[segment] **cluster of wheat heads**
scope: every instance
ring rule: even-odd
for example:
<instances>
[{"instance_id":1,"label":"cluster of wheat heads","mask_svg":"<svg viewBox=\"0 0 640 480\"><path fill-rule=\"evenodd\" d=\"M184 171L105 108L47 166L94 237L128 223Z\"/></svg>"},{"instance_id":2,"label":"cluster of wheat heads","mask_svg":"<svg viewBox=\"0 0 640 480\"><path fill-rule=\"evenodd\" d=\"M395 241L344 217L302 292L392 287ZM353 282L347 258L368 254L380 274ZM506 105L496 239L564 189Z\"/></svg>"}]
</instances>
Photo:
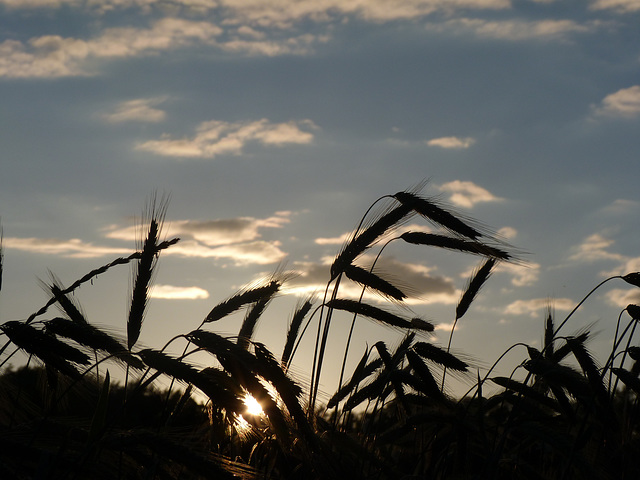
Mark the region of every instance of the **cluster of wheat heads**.
<instances>
[{"instance_id":1,"label":"cluster of wheat heads","mask_svg":"<svg viewBox=\"0 0 640 480\"><path fill-rule=\"evenodd\" d=\"M640 308L631 304L624 310L631 318L623 328L621 313L610 357L601 368L587 350L589 331L566 337L559 334L573 312L556 328L551 313L546 322L543 349L518 343L509 350L525 347L528 356L510 377L491 377L492 368L460 399L446 393L446 372L467 373L469 365L450 351L453 330L446 347L429 342L434 325L401 307L409 292L380 275L375 265L390 242L448 250L480 258L455 311L456 323L465 314L498 262L514 261L512 248L499 241L490 231L414 191L404 191L376 200L331 265L323 299L302 299L292 315L280 360L254 337L255 327L290 276L282 271L242 290L213 307L196 329L171 339L159 349L138 347L157 261L178 239L163 239L162 228L167 202L152 200L147 208L144 235L137 251L94 270L65 288L56 277L44 284L51 300L24 320L1 324L0 366L0 478L193 479L242 478L308 479L349 478L637 478L639 366L640 347L632 345ZM90 323L72 294L95 277L121 265L133 265L134 276L124 339ZM327 347L340 348L329 333L333 318L346 314L355 322L372 321L397 330L401 341L391 348L381 340L368 347L351 373L345 372L352 335L344 342L344 358L337 391L321 406L318 393ZM315 346L309 382L295 381L290 368L303 335L315 335ZM236 336L216 334L216 322L238 312L245 312ZM340 294L342 281L361 285L363 294L356 299ZM6 366L17 350L27 354L27 365L15 371ZM402 228L413 215L424 219L431 228L414 231ZM249 397L260 403L262 413L246 414ZM640 272L617 278L640 287ZM120 368L124 374L124 386L111 380L111 373ZM482 395L487 382L500 386L496 394ZM365 301L365 291L378 293L379 302ZM57 317L48 312L55 304L62 313ZM626 367L627 357L637 363Z\"/></svg>"}]
</instances>

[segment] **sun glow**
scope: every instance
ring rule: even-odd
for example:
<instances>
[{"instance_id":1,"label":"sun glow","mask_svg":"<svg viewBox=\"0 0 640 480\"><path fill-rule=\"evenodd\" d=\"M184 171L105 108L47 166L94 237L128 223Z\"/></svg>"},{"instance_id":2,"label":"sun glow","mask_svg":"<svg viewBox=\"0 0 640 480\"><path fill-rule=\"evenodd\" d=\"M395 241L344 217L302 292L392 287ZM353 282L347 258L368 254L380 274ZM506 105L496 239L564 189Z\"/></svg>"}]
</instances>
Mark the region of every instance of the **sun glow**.
<instances>
[{"instance_id":1,"label":"sun glow","mask_svg":"<svg viewBox=\"0 0 640 480\"><path fill-rule=\"evenodd\" d=\"M247 393L244 399L244 403L246 407L246 413L250 415L256 416L260 416L264 413L261 405L251 394Z\"/></svg>"}]
</instances>

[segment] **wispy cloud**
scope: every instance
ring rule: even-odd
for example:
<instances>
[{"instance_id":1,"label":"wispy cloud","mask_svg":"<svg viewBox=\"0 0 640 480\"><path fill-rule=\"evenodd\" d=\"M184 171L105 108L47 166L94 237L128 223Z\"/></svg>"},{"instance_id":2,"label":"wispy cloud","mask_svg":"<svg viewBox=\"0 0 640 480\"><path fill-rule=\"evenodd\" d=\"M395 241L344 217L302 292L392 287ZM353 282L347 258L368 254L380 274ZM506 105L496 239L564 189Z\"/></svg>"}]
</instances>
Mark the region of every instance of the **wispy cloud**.
<instances>
[{"instance_id":1,"label":"wispy cloud","mask_svg":"<svg viewBox=\"0 0 640 480\"><path fill-rule=\"evenodd\" d=\"M621 13L634 12L640 10L640 1L636 0L595 0L590 7L595 10L612 10Z\"/></svg>"},{"instance_id":2,"label":"wispy cloud","mask_svg":"<svg viewBox=\"0 0 640 480\"><path fill-rule=\"evenodd\" d=\"M154 55L164 52L192 46L207 46L213 49L249 55L271 56L287 54L307 54L313 44L326 41L326 35L315 36L310 34L294 35L276 32L270 39L233 35L223 35L226 31L216 24L206 21L195 21L178 18L164 18L153 22L148 28L126 27L114 27L105 29L97 36L87 39L47 35L32 38L26 42L10 39L0 43L0 77L17 78L54 78L70 76L86 76L96 74L95 64L96 60L103 61Z\"/></svg>"},{"instance_id":3,"label":"wispy cloud","mask_svg":"<svg viewBox=\"0 0 640 480\"><path fill-rule=\"evenodd\" d=\"M640 290L636 288L632 289L613 289L606 293L607 300L613 305L622 308L626 308L630 304L640 304Z\"/></svg>"},{"instance_id":4,"label":"wispy cloud","mask_svg":"<svg viewBox=\"0 0 640 480\"><path fill-rule=\"evenodd\" d=\"M504 272L512 276L511 282L513 285L518 287L529 286L536 284L540 275L540 264L536 263L529 263L524 265L508 263L500 263L496 268L496 272Z\"/></svg>"},{"instance_id":5,"label":"wispy cloud","mask_svg":"<svg viewBox=\"0 0 640 480\"><path fill-rule=\"evenodd\" d=\"M532 317L540 316L541 311L545 310L551 307L556 310L565 311L569 311L574 308L575 304L573 301L567 298L552 299L546 298L535 298L537 299L523 300L518 300L507 305L505 309L505 314L516 315L523 315L527 314Z\"/></svg>"},{"instance_id":6,"label":"wispy cloud","mask_svg":"<svg viewBox=\"0 0 640 480\"><path fill-rule=\"evenodd\" d=\"M456 18L443 23L428 24L427 28L433 31L461 33L471 33L479 37L490 38L509 41L540 40L564 40L569 34L593 32L601 25L597 22L582 24L572 20L565 20L551 19L535 21L517 20L489 20L473 18Z\"/></svg>"},{"instance_id":7,"label":"wispy cloud","mask_svg":"<svg viewBox=\"0 0 640 480\"><path fill-rule=\"evenodd\" d=\"M464 138L452 136L443 137L432 139L426 142L428 146L439 147L445 149L467 149L476 142L473 138L469 137Z\"/></svg>"},{"instance_id":8,"label":"wispy cloud","mask_svg":"<svg viewBox=\"0 0 640 480\"><path fill-rule=\"evenodd\" d=\"M237 155L241 154L246 144L253 142L271 146L281 146L287 144L307 144L313 141L314 135L309 131L318 128L311 120L293 121L282 123L272 123L266 119L261 120L238 123L232 123L215 120L201 123L197 129L196 135L192 138L172 139L168 134L159 140L148 141L137 145L136 149L148 151L164 156L210 158L223 154L232 155Z\"/></svg>"},{"instance_id":9,"label":"wispy cloud","mask_svg":"<svg viewBox=\"0 0 640 480\"><path fill-rule=\"evenodd\" d=\"M281 242L275 241L267 241L259 240L251 242L237 243L214 247L210 247L198 242L191 240L182 241L166 251L163 255L174 255L186 257L211 258L221 260L229 260L238 266L243 266L252 264L259 265L267 265L277 263L282 261L287 257L287 253L281 249Z\"/></svg>"},{"instance_id":10,"label":"wispy cloud","mask_svg":"<svg viewBox=\"0 0 640 480\"><path fill-rule=\"evenodd\" d=\"M607 238L601 234L597 233L589 236L580 244L574 247L573 248L574 252L569 258L570 260L592 262L602 260L608 260L623 261L625 257L619 254L609 252L608 248L614 244L614 240Z\"/></svg>"},{"instance_id":11,"label":"wispy cloud","mask_svg":"<svg viewBox=\"0 0 640 480\"><path fill-rule=\"evenodd\" d=\"M507 226L499 229L497 232L498 235L508 240L511 240L516 238L518 234L518 232L515 228Z\"/></svg>"},{"instance_id":12,"label":"wispy cloud","mask_svg":"<svg viewBox=\"0 0 640 480\"><path fill-rule=\"evenodd\" d=\"M102 118L111 123L136 122L144 122L155 123L163 121L166 117L166 112L154 107L166 101L166 97L156 97L154 98L147 98L130 100L119 103L112 112L103 114Z\"/></svg>"},{"instance_id":13,"label":"wispy cloud","mask_svg":"<svg viewBox=\"0 0 640 480\"><path fill-rule=\"evenodd\" d=\"M52 35L34 37L25 43L14 40L7 40L0 44L0 76L15 78L34 77L55 77L89 75L90 73L86 68L86 61L92 59L113 59L147 55L190 45L204 43L215 44L215 38L224 32L221 28L208 22L201 22L172 18L166 18L153 22L150 28L119 27L106 29L98 36L88 40Z\"/></svg>"},{"instance_id":14,"label":"wispy cloud","mask_svg":"<svg viewBox=\"0 0 640 480\"><path fill-rule=\"evenodd\" d=\"M153 286L151 290L150 297L159 299L182 300L186 299L190 300L199 299L205 299L210 297L208 291L198 287L181 287L169 285L159 285L161 284Z\"/></svg>"},{"instance_id":15,"label":"wispy cloud","mask_svg":"<svg viewBox=\"0 0 640 480\"><path fill-rule=\"evenodd\" d=\"M151 12L153 8L169 7L175 11L181 9L206 13L218 8L227 22L247 22L253 24L275 26L283 28L294 22L310 19L324 21L331 19L340 19L346 15L350 15L366 20L378 22L418 18L437 12L450 13L457 10L496 10L509 8L511 4L509 0L412 0L401 2L394 2L387 0L369 0L365 2L354 0L281 0L274 2L265 2L229 0L94 0L89 2L82 0L0 0L0 4L14 9L57 8L63 6L90 9L97 13L103 13L119 9L138 8L142 11Z\"/></svg>"},{"instance_id":16,"label":"wispy cloud","mask_svg":"<svg viewBox=\"0 0 640 480\"><path fill-rule=\"evenodd\" d=\"M608 95L602 100L600 104L592 107L595 116L606 117L629 118L634 118L640 116L640 85L636 85L628 88L621 89L613 93Z\"/></svg>"},{"instance_id":17,"label":"wispy cloud","mask_svg":"<svg viewBox=\"0 0 640 480\"><path fill-rule=\"evenodd\" d=\"M57 255L74 258L95 258L107 255L120 255L130 253L130 250L103 246L99 246L89 242L85 242L79 239L33 238L34 237L24 238L8 237L3 240L3 244L4 248L13 249L34 253L50 255Z\"/></svg>"},{"instance_id":18,"label":"wispy cloud","mask_svg":"<svg viewBox=\"0 0 640 480\"><path fill-rule=\"evenodd\" d=\"M597 213L607 216L612 215L622 215L634 213L640 211L640 202L632 200L624 199L617 199L610 204L598 210L597 209Z\"/></svg>"},{"instance_id":19,"label":"wispy cloud","mask_svg":"<svg viewBox=\"0 0 640 480\"><path fill-rule=\"evenodd\" d=\"M472 208L475 204L485 202L492 202L501 201L502 199L494 195L487 190L469 181L462 181L456 180L441 185L438 187L441 191L450 193L450 201L457 206L468 208Z\"/></svg>"},{"instance_id":20,"label":"wispy cloud","mask_svg":"<svg viewBox=\"0 0 640 480\"><path fill-rule=\"evenodd\" d=\"M214 246L251 241L261 237L260 230L264 228L279 228L290 222L291 211L276 212L273 216L261 219L252 217L240 217L224 219L202 220L173 220L167 226L167 236L193 240L208 246ZM139 238L139 229L133 226L122 228L114 225L105 229L105 237L130 241Z\"/></svg>"},{"instance_id":21,"label":"wispy cloud","mask_svg":"<svg viewBox=\"0 0 640 480\"><path fill-rule=\"evenodd\" d=\"M261 219L250 217L242 217L226 219L202 220L173 220L167 226L167 237L181 237L180 242L165 251L164 255L221 259L231 260L237 265L257 264L262 265L273 264L281 261L288 255L281 248L281 243L277 241L269 241L261 240L261 229L280 228L290 222L289 218L292 212L286 211L276 212L273 216ZM104 234L107 238L132 241L139 237L139 230L135 227L124 227L112 226L105 229Z\"/></svg>"}]
</instances>

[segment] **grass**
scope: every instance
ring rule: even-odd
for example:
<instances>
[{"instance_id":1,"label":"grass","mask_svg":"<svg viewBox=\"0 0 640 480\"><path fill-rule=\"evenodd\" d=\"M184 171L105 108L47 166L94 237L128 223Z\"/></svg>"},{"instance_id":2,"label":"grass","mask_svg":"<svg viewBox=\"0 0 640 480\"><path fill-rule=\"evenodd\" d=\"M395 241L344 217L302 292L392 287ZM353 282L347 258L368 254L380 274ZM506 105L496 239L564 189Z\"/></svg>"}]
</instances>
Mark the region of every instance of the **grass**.
<instances>
[{"instance_id":1,"label":"grass","mask_svg":"<svg viewBox=\"0 0 640 480\"><path fill-rule=\"evenodd\" d=\"M0 324L0 477L22 479L201 479L234 478L315 479L502 479L639 478L640 350L635 337L640 308L632 304L620 312L610 354L602 366L589 351L590 331L567 337L561 331L575 311L558 321L550 311L543 326L544 344L540 350L521 342L505 351L460 399L448 395L447 383L452 374L472 377L470 364L452 353L453 328L446 346L431 342L432 322L415 317L404 305L411 286L397 285L374 268L388 243L400 241L410 248L441 249L479 257L479 266L470 279L456 309L456 322L467 314L498 263L518 261L513 248L503 243L487 229L413 190L382 197L371 206L328 270L325 295L300 300L285 332L284 350L279 358L254 336L255 327L288 280L287 273L277 272L263 282L247 287L213 307L196 329L167 340L166 345L140 349L138 341L145 319L155 268L163 251L180 240L162 240L162 225L167 207L166 198L149 202L141 241L136 252L99 267L65 288L55 276L46 287L51 299L24 320ZM134 270L125 341L91 324L73 299L75 289L109 270L129 264ZM354 322L370 321L398 331L398 344L391 346L380 340L366 348L352 372L346 372L347 357L352 354L351 333L341 346L330 335L333 317L348 314ZM344 359L337 390L324 405L318 401L319 384L330 341L332 352L344 348ZM297 382L289 373L302 337L314 336L314 358L308 381ZM497 364L512 351L522 351L523 359L510 377L491 375ZM216 322L240 311L246 312L235 337L217 334ZM437 229L438 233L399 232L399 228L415 215ZM363 294L357 300L340 294L344 278L361 285ZM607 281L620 281L640 288L640 272L605 279L576 308ZM6 366L17 350L27 354L28 363L16 371ZM246 398L257 400L263 412L247 413ZM112 379L115 368L126 371L123 386ZM364 292L377 292L379 303L364 302ZM375 261L363 267L364 254L375 252ZM52 316L48 309L57 303L63 316Z\"/></svg>"}]
</instances>

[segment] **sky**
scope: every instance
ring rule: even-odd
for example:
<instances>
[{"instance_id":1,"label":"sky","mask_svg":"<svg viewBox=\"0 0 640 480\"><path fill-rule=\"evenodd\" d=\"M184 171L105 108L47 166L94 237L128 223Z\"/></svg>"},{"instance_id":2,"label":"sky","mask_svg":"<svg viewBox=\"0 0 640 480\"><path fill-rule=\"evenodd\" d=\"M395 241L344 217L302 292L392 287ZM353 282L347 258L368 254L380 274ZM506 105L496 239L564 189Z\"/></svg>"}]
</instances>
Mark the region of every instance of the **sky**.
<instances>
[{"instance_id":1,"label":"sky","mask_svg":"<svg viewBox=\"0 0 640 480\"><path fill-rule=\"evenodd\" d=\"M330 263L370 205L379 197L425 184L421 193L492 229L519 252L520 263L500 265L456 329L451 348L483 372L513 343L540 346L547 307L552 304L558 324L596 284L608 277L640 270L640 162L640 0L0 0L0 215L3 232L4 266L0 321L25 319L49 299L40 284L55 277L66 286L93 269L134 251L146 202L155 194L170 196L164 234L182 241L162 253L139 345L161 349L170 338L198 327L211 308L243 287L278 272L296 272L259 323L255 337L280 355L290 315L299 300L327 285ZM446 345L460 296L479 258L395 243L385 249L379 270L411 287L410 307L417 314L438 324L432 342ZM640 303L640 292L621 281L611 281L596 292L563 329L565 336L589 327L596 334L589 346L603 364L610 350L619 313L630 303ZM132 274L128 266L115 268L77 290L74 296L91 322L124 336ZM329 393L336 385L349 319L333 322L322 389ZM356 328L351 363L380 338L393 348L402 335L360 319ZM293 368L302 380L310 368L314 334L306 332ZM241 315L206 326L224 335L236 335ZM497 368L505 375L526 356L526 350L516 348ZM403 229L433 231L433 226L414 216ZM345 284L345 297L358 291ZM60 315L54 308L40 319Z\"/></svg>"}]
</instances>

